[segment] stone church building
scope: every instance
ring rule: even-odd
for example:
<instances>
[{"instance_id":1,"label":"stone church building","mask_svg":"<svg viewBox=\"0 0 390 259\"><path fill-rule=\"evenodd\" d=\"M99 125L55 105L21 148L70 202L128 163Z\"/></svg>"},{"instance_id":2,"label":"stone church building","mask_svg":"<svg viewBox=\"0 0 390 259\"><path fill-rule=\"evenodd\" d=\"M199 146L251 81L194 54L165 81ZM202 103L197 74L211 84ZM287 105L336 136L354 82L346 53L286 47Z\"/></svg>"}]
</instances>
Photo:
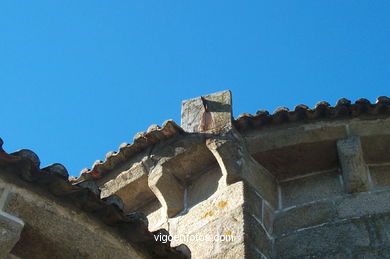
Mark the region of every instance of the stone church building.
<instances>
[{"instance_id":1,"label":"stone church building","mask_svg":"<svg viewBox=\"0 0 390 259\"><path fill-rule=\"evenodd\" d=\"M253 115L243 114L236 119L232 118L232 100L230 90L183 101L182 106L181 127L169 119L161 127L154 125L135 136L132 144L123 143L117 152L108 152L104 161L96 161L90 169L84 169L78 178L69 177L66 168L59 163L41 168L39 158L34 152L25 149L12 153L4 152L0 138L0 258L247 258L390 258L390 98L380 96L374 105L364 98L353 102L341 98L333 108L326 102L320 102L312 109L304 105L298 105L291 111L283 107L271 114L262 110Z\"/></svg>"}]
</instances>

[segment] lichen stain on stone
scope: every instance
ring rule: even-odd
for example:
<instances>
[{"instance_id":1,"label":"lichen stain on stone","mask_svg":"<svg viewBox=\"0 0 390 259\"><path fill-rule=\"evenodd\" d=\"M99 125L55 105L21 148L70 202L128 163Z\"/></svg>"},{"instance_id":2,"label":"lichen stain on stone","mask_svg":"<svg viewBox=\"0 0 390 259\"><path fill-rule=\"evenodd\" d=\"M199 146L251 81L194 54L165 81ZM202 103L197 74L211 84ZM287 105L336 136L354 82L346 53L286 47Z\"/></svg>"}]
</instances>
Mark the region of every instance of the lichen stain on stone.
<instances>
[{"instance_id":1,"label":"lichen stain on stone","mask_svg":"<svg viewBox=\"0 0 390 259\"><path fill-rule=\"evenodd\" d=\"M229 230L225 232L225 235L230 235L228 236L232 235L232 231Z\"/></svg>"},{"instance_id":2,"label":"lichen stain on stone","mask_svg":"<svg viewBox=\"0 0 390 259\"><path fill-rule=\"evenodd\" d=\"M221 201L218 203L218 207L221 208L222 208L226 207L227 203L227 201Z\"/></svg>"},{"instance_id":3,"label":"lichen stain on stone","mask_svg":"<svg viewBox=\"0 0 390 259\"><path fill-rule=\"evenodd\" d=\"M211 211L209 211L205 213L201 218L203 219L207 217L209 217L213 215L213 212Z\"/></svg>"}]
</instances>

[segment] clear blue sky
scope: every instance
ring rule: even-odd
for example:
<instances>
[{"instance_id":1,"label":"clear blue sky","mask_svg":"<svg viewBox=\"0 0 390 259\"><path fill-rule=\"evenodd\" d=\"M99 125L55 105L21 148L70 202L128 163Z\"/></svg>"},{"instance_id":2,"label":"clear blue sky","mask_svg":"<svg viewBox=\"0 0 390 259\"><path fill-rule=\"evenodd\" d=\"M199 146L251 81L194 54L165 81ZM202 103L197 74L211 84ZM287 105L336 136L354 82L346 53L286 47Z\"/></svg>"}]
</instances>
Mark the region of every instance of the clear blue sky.
<instances>
[{"instance_id":1,"label":"clear blue sky","mask_svg":"<svg viewBox=\"0 0 390 259\"><path fill-rule=\"evenodd\" d=\"M234 116L244 112L254 113L260 109L273 110L279 106L293 107L301 102L312 107L318 101L327 99L333 106L338 98L344 97L354 100L363 96L373 102L378 95L390 95L390 0L364 1L312 1L227 1L128 1L27 1L5 0L0 2L0 80L1 94L0 111L1 115L0 134L5 143L4 148L9 152L24 148L32 149L40 156L43 166L56 162L64 164L72 175L78 175L82 168L91 166L95 160L104 158L108 151L116 151L122 142L132 142L134 133L146 130L150 124L160 124L170 117L180 124L181 100L227 89L233 90Z\"/></svg>"}]
</instances>

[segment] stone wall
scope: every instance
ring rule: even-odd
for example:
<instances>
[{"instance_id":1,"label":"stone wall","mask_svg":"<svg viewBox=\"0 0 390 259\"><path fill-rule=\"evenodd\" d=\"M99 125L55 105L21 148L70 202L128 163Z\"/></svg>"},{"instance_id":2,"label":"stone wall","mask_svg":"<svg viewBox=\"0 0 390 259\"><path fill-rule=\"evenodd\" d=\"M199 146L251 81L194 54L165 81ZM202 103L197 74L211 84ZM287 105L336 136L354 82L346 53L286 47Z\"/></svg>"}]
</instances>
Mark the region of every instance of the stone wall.
<instances>
[{"instance_id":1,"label":"stone wall","mask_svg":"<svg viewBox=\"0 0 390 259\"><path fill-rule=\"evenodd\" d=\"M276 213L274 228L274 235L275 239L274 250L274 256L277 258L300 258L304 257L317 258L388 258L390 251L389 235L390 217L390 209L389 205L390 193L390 188L385 188L372 191L331 197L322 199L281 210Z\"/></svg>"},{"instance_id":2,"label":"stone wall","mask_svg":"<svg viewBox=\"0 0 390 259\"><path fill-rule=\"evenodd\" d=\"M388 128L390 124L390 119L367 121L354 119L345 121L329 122L321 122L299 126L292 125L285 128L276 128L273 132L265 130L258 134L254 132L247 135L250 145L249 149L256 151L255 140L273 144L266 144L254 155L258 161L276 175L278 183L278 209L274 212L272 233L273 245L271 258L388 258L390 245L387 235L390 211L388 203L390 190L390 158L389 153L390 145Z\"/></svg>"},{"instance_id":3,"label":"stone wall","mask_svg":"<svg viewBox=\"0 0 390 259\"><path fill-rule=\"evenodd\" d=\"M255 120L249 116L232 124L230 91L183 102L182 126L186 133L167 141L156 144L150 149L140 152L110 174L97 181L104 195L118 195L124 202L128 212L135 210L143 212L147 215L150 231L165 227L173 236L190 235L232 235L235 241L221 242L183 241L191 250L192 258L386 258L390 252L389 228L390 210L388 205L390 190L390 119L386 116L327 119L323 117L329 107L322 103L313 111L308 112L311 117L319 116L319 120L282 123L289 116L296 119L302 117L301 109L290 114L283 109L273 115L274 124L261 127L249 127L250 122ZM344 101L340 105L338 113L345 112L344 106L349 104ZM354 107L361 113L367 103L361 102L363 106ZM257 123L262 123L261 119L265 113L260 113ZM174 241L170 245L179 245L182 241ZM377 106L378 110L384 110L383 106Z\"/></svg>"}]
</instances>

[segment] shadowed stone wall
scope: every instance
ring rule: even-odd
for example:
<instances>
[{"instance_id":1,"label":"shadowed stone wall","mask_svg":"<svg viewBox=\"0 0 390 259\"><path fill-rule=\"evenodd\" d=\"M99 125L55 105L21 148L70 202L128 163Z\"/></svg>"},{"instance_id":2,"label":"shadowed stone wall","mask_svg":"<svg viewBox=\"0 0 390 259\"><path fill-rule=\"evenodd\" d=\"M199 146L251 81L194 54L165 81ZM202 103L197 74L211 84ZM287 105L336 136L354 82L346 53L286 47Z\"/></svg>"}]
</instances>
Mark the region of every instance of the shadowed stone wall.
<instances>
[{"instance_id":1,"label":"shadowed stone wall","mask_svg":"<svg viewBox=\"0 0 390 259\"><path fill-rule=\"evenodd\" d=\"M15 241L8 247L8 251L0 251L2 255L11 256L8 258L128 258L150 258L148 255L136 248L107 226L95 219L68 205L59 203L49 194L36 188L32 188L21 180L14 177L14 172L8 172L2 170L0 176L0 190L2 190L0 201L1 205L0 215L7 213L21 222L22 228L17 230L14 227L12 232L1 226L0 231L4 231L15 236ZM5 244L1 239L8 237L1 232L0 239L1 243L0 248ZM5 222L0 219L0 222Z\"/></svg>"}]
</instances>

